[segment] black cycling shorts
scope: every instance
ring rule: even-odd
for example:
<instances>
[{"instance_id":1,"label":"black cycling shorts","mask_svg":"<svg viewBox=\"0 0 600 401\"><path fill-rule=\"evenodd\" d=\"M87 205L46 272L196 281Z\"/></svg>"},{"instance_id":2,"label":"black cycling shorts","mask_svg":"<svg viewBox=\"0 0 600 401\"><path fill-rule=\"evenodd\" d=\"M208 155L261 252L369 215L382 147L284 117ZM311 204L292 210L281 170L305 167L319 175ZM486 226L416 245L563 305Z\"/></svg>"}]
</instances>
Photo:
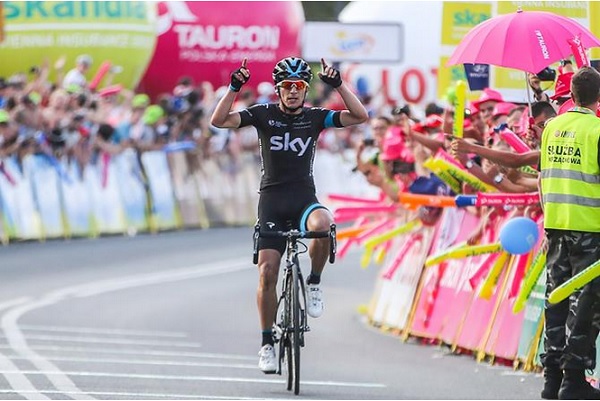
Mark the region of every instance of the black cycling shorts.
<instances>
[{"instance_id":1,"label":"black cycling shorts","mask_svg":"<svg viewBox=\"0 0 600 401\"><path fill-rule=\"evenodd\" d=\"M284 191L280 190L261 191L258 204L258 221L261 231L286 231L290 229L298 229L301 231L307 231L306 224L310 213L317 208L326 208L319 203L315 194L311 191L296 191L288 189ZM279 251L282 256L285 253L286 243L286 238L259 238L258 249L273 249Z\"/></svg>"}]
</instances>

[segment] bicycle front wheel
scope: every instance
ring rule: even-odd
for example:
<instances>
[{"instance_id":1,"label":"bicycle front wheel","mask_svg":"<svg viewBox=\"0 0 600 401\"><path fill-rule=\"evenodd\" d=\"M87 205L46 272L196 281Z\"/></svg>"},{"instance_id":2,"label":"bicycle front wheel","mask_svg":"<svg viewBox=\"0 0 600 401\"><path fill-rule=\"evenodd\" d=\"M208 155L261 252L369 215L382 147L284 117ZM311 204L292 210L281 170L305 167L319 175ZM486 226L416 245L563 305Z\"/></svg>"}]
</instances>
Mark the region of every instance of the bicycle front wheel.
<instances>
[{"instance_id":1,"label":"bicycle front wheel","mask_svg":"<svg viewBox=\"0 0 600 401\"><path fill-rule=\"evenodd\" d=\"M292 389L294 377L293 372L293 339L293 282L294 282L292 274L286 274L285 280L284 311L283 328L284 326L284 341L282 342L285 355L285 359L287 363L287 390L289 391Z\"/></svg>"},{"instance_id":2,"label":"bicycle front wheel","mask_svg":"<svg viewBox=\"0 0 600 401\"><path fill-rule=\"evenodd\" d=\"M292 315L293 329L291 337L291 359L291 364L289 361L287 366L292 365L292 373L294 388L294 394L298 395L300 387L300 340L301 328L300 289L299 280L301 280L299 273L299 267L297 263L293 266L292 283Z\"/></svg>"}]
</instances>

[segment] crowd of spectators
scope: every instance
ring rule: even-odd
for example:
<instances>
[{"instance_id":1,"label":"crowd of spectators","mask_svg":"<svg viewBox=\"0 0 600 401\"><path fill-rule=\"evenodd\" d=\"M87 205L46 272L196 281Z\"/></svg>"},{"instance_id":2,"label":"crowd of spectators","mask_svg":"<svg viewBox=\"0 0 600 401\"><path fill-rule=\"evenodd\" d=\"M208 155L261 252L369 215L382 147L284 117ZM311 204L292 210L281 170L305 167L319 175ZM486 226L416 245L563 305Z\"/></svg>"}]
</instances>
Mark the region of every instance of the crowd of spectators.
<instances>
[{"instance_id":1,"label":"crowd of spectators","mask_svg":"<svg viewBox=\"0 0 600 401\"><path fill-rule=\"evenodd\" d=\"M462 139L453 137L454 110L451 98L448 102L449 107L442 108L433 103L427 106L424 119L415 119L409 106L392 108L391 113L376 113L370 120L370 131L357 146L356 161L356 170L362 173L370 184L379 187L391 201L399 201L399 194L406 192L434 195L453 195L454 191L426 167L426 160L441 152L445 152L461 164L466 171L485 183L504 193L537 192L540 137L546 122L558 114L568 110L570 95L570 79L574 71L572 63L566 60L559 70L554 93L551 97L542 90L539 77L535 74L529 74L530 91L534 94L530 104L507 102L499 92L490 88L484 89L478 99L468 102L465 113ZM482 225L471 237L468 242L473 245L480 240L482 232L499 217L515 208L478 208L471 211L482 216ZM531 150L522 153L516 152L499 134L506 129L514 132ZM442 209L425 207L418 210L423 222L434 224ZM541 213L541 207L534 205L518 212L533 217ZM462 183L461 194L472 194L478 191L466 183Z\"/></svg>"},{"instance_id":2,"label":"crowd of spectators","mask_svg":"<svg viewBox=\"0 0 600 401\"><path fill-rule=\"evenodd\" d=\"M79 55L73 68L65 68L65 59L61 58L52 65L46 61L28 71L0 78L0 158L15 157L20 161L28 154L43 153L68 163L77 163L82 170L86 165L97 162L99 153L117 154L127 149L133 149L139 152L161 149L168 143L178 141L193 141L196 145L196 153L202 157L212 157L217 154L228 154L234 162L244 151L258 157L258 138L253 127L237 130L219 129L210 125L208 120L217 102L227 88L214 88L210 82L194 82L190 77L181 77L171 93L165 93L154 99L143 93L138 93L113 82L119 72L119 67L110 68L98 85L92 74L95 61L88 55ZM320 146L337 153L355 147L367 127L327 131L321 137ZM254 88L248 87L239 96L233 108L241 109L258 102L277 101L272 82L260 82ZM316 82L305 104L334 108L342 106L335 92Z\"/></svg>"},{"instance_id":3,"label":"crowd of spectators","mask_svg":"<svg viewBox=\"0 0 600 401\"><path fill-rule=\"evenodd\" d=\"M258 159L258 139L253 127L236 130L218 129L209 124L208 119L226 87L215 88L208 82L194 82L191 78L182 77L173 91L159 96L152 102L149 96L111 83L119 69L110 69L102 81L101 89L90 87L90 71L94 61L89 55L80 55L73 68L66 71L64 57L51 65L45 62L29 71L0 79L0 159L14 155L19 161L26 155L41 152L67 162L77 163L82 168L98 160L99 153L117 154L127 149L133 149L139 152L161 149L171 141L194 141L199 156L208 158L225 152L233 163L245 152ZM363 174L369 183L378 187L393 201L398 201L398 193L404 191L438 194L449 194L449 189L422 164L441 149L451 154L465 166L471 174L502 192L528 192L537 190L537 177L535 167L539 158L539 140L545 121L554 116L569 97L569 79L574 68L568 63L557 79L555 95L550 97L541 91L539 79L532 74L529 81L536 99L531 106L506 102L499 92L486 88L477 100L469 103L465 114L464 139L452 138L453 108L429 103L419 119L410 105L381 104L375 107L374 94L364 94L361 99L367 107L371 118L367 124L341 129L330 129L321 134L319 146L327 151L356 155L356 171ZM256 103L277 101L273 85L269 82L261 82L254 88L245 89L237 98L234 108L241 109ZM335 93L317 81L310 90L306 104L336 109L343 107ZM497 132L499 126L505 126L517 134L532 149L521 155L513 151ZM463 185L463 193L475 192L473 188Z\"/></svg>"}]
</instances>

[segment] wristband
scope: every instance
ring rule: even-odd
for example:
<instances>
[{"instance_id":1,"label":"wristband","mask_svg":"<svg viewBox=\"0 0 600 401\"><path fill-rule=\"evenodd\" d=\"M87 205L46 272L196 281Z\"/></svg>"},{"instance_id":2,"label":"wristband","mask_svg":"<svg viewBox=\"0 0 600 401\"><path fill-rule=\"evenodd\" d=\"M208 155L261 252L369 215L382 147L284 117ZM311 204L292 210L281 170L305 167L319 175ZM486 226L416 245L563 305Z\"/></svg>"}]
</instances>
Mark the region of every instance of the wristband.
<instances>
[{"instance_id":1,"label":"wristband","mask_svg":"<svg viewBox=\"0 0 600 401\"><path fill-rule=\"evenodd\" d=\"M231 83L229 86L229 90L230 90L237 93L238 92L239 92L241 88L237 88L237 90Z\"/></svg>"}]
</instances>

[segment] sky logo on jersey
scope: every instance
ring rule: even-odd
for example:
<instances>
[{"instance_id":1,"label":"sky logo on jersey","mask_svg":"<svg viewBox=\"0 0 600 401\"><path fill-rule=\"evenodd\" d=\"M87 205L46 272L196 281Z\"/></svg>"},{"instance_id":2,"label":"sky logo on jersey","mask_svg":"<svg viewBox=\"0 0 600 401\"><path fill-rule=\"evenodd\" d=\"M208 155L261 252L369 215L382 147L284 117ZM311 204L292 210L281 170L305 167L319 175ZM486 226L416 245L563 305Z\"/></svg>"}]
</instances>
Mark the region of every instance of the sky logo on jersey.
<instances>
[{"instance_id":1,"label":"sky logo on jersey","mask_svg":"<svg viewBox=\"0 0 600 401\"><path fill-rule=\"evenodd\" d=\"M305 143L301 138L297 138L290 140L290 133L286 132L283 137L281 136L271 136L270 141L271 145L270 150L277 151L286 151L290 150L293 152L298 153L298 157L303 156L308 148L311 142L312 138L307 138Z\"/></svg>"}]
</instances>

